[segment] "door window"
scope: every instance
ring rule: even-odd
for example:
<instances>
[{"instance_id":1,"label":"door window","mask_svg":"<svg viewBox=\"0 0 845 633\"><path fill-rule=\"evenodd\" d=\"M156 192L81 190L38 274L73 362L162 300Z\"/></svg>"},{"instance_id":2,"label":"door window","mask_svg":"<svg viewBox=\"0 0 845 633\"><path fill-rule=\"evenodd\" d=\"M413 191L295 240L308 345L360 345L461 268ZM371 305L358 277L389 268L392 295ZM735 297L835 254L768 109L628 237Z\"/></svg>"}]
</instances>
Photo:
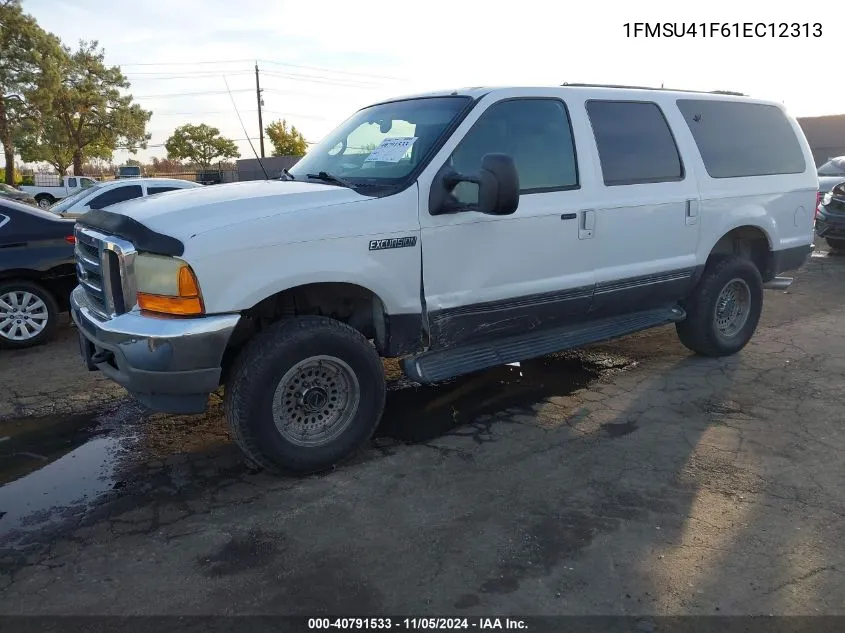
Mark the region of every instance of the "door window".
<instances>
[{"instance_id":1,"label":"door window","mask_svg":"<svg viewBox=\"0 0 845 633\"><path fill-rule=\"evenodd\" d=\"M135 198L143 197L141 185L131 185L118 187L102 193L89 202L88 206L93 209L101 209L114 204Z\"/></svg>"},{"instance_id":2,"label":"door window","mask_svg":"<svg viewBox=\"0 0 845 633\"><path fill-rule=\"evenodd\" d=\"M660 107L653 102L605 101L596 100L587 102L587 110L597 145L605 185L610 186L680 181L684 176L684 168L672 133Z\"/></svg>"},{"instance_id":3,"label":"door window","mask_svg":"<svg viewBox=\"0 0 845 633\"><path fill-rule=\"evenodd\" d=\"M67 183L67 187L70 188L76 188L77 186L77 179L75 178L68 178Z\"/></svg>"},{"instance_id":4,"label":"door window","mask_svg":"<svg viewBox=\"0 0 845 633\"><path fill-rule=\"evenodd\" d=\"M166 186L161 186L157 187L147 187L147 195L153 195L164 192L171 191L178 189L178 187Z\"/></svg>"},{"instance_id":5,"label":"door window","mask_svg":"<svg viewBox=\"0 0 845 633\"><path fill-rule=\"evenodd\" d=\"M463 174L472 174L479 170L483 156L489 153L505 153L512 157L518 172L521 194L577 189L579 184L576 154L569 117L565 104L557 99L534 98L530 99L513 99L496 103L486 110L461 141L450 158L452 169ZM478 200L478 188L475 184L461 182L452 192L459 203L476 204Z\"/></svg>"}]
</instances>

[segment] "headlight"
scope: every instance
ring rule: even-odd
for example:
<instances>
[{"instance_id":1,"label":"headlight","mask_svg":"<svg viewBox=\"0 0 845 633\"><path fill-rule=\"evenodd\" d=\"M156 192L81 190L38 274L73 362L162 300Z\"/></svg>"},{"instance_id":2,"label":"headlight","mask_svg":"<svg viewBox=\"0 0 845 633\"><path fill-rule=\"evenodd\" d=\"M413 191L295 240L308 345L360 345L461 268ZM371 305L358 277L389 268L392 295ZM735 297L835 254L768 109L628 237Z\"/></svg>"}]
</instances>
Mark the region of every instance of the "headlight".
<instances>
[{"instance_id":1,"label":"headlight","mask_svg":"<svg viewBox=\"0 0 845 633\"><path fill-rule=\"evenodd\" d=\"M183 316L203 314L204 308L198 283L195 274L187 263L177 258L140 253L136 258L134 267L138 292L137 297L139 307L145 311Z\"/></svg>"}]
</instances>

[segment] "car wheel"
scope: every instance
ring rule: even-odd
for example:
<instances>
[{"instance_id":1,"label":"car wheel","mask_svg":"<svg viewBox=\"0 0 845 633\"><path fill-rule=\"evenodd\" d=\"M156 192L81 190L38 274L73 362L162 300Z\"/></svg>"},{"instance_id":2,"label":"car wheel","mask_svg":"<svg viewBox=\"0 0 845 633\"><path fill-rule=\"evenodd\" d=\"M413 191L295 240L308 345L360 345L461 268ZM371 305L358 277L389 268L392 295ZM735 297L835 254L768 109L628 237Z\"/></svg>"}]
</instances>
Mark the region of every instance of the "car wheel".
<instances>
[{"instance_id":1,"label":"car wheel","mask_svg":"<svg viewBox=\"0 0 845 633\"><path fill-rule=\"evenodd\" d=\"M35 200L36 200L38 206L42 209L47 209L55 202L55 198L49 195L44 194L42 195L36 196Z\"/></svg>"},{"instance_id":2,"label":"car wheel","mask_svg":"<svg viewBox=\"0 0 845 633\"><path fill-rule=\"evenodd\" d=\"M831 250L842 252L845 252L845 239L830 238L826 238L826 241Z\"/></svg>"},{"instance_id":3,"label":"car wheel","mask_svg":"<svg viewBox=\"0 0 845 633\"><path fill-rule=\"evenodd\" d=\"M225 389L225 407L227 420L234 440L249 458L260 466L276 472L310 473L328 469L355 454L371 437L382 415L386 391L383 366L374 347L361 333L345 324L329 318L309 316L291 319L274 324L254 338L241 353L236 361Z\"/></svg>"},{"instance_id":4,"label":"car wheel","mask_svg":"<svg viewBox=\"0 0 845 633\"><path fill-rule=\"evenodd\" d=\"M45 342L54 336L59 310L55 298L44 288L36 283L25 281L15 281L11 282L0 282L0 347L13 349L31 347Z\"/></svg>"},{"instance_id":5,"label":"car wheel","mask_svg":"<svg viewBox=\"0 0 845 633\"><path fill-rule=\"evenodd\" d=\"M688 317L675 326L682 344L697 354L714 357L731 355L739 351L748 343L756 329L762 311L763 287L761 276L755 264L747 259L735 256L711 258L699 282L690 296L683 304Z\"/></svg>"}]
</instances>

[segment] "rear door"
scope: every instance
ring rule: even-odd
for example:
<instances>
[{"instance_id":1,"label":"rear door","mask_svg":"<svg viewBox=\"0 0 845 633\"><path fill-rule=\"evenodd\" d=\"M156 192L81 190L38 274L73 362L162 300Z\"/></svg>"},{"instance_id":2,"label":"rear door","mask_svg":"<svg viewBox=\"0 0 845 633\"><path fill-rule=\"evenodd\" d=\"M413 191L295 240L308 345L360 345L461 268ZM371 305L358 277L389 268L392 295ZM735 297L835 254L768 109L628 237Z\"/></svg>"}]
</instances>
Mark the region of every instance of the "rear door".
<instances>
[{"instance_id":1,"label":"rear door","mask_svg":"<svg viewBox=\"0 0 845 633\"><path fill-rule=\"evenodd\" d=\"M599 171L596 193L594 245L596 249L596 286L590 313L592 317L612 316L675 302L684 296L692 284L696 266L696 251L700 228L699 215L700 199L696 177L683 162L670 121L684 125L677 112L667 112L655 102L602 99L591 99L584 104L595 143L589 146L596 154L594 164Z\"/></svg>"}]
</instances>

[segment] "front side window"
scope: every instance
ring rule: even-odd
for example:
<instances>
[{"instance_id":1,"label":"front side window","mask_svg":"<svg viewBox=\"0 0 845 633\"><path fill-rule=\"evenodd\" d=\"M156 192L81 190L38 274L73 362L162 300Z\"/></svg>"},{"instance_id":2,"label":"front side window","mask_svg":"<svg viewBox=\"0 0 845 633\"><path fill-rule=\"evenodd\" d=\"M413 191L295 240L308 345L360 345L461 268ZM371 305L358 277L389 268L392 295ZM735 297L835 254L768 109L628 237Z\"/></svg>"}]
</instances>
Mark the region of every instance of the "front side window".
<instances>
[{"instance_id":1,"label":"front side window","mask_svg":"<svg viewBox=\"0 0 845 633\"><path fill-rule=\"evenodd\" d=\"M595 100L587 102L587 111L596 141L605 185L612 186L679 181L684 177L683 165L672 132L659 106L652 102L606 101Z\"/></svg>"},{"instance_id":2,"label":"front side window","mask_svg":"<svg viewBox=\"0 0 845 633\"><path fill-rule=\"evenodd\" d=\"M450 165L457 173L470 174L478 172L484 155L491 153L503 153L512 157L518 173L521 194L570 189L579 187L576 155L567 108L561 100L548 98L520 99L500 101L487 109L460 142L450 158ZM478 186L472 183L460 182L453 191L454 197L462 204L477 204Z\"/></svg>"},{"instance_id":3,"label":"front side window","mask_svg":"<svg viewBox=\"0 0 845 633\"><path fill-rule=\"evenodd\" d=\"M289 172L298 180L307 180L309 174L327 173L343 179L356 186L379 185L402 185L429 157L442 142L446 133L471 103L470 97L444 97L411 99L372 106L359 111L308 152Z\"/></svg>"},{"instance_id":4,"label":"front side window","mask_svg":"<svg viewBox=\"0 0 845 633\"><path fill-rule=\"evenodd\" d=\"M781 109L773 105L723 100L695 99L679 99L677 104L693 136L707 171L712 178L729 178L804 173L806 166L803 151L795 132Z\"/></svg>"},{"instance_id":5,"label":"front side window","mask_svg":"<svg viewBox=\"0 0 845 633\"><path fill-rule=\"evenodd\" d=\"M87 205L92 209L101 209L117 203L136 198L143 197L142 189L140 185L116 187L97 196L90 201Z\"/></svg>"},{"instance_id":6,"label":"front side window","mask_svg":"<svg viewBox=\"0 0 845 633\"><path fill-rule=\"evenodd\" d=\"M85 200L89 200L96 195L98 191L110 183L99 183L92 187L80 189L72 194L60 200L49 207L49 210L54 213L60 214L67 210L74 205Z\"/></svg>"}]
</instances>

